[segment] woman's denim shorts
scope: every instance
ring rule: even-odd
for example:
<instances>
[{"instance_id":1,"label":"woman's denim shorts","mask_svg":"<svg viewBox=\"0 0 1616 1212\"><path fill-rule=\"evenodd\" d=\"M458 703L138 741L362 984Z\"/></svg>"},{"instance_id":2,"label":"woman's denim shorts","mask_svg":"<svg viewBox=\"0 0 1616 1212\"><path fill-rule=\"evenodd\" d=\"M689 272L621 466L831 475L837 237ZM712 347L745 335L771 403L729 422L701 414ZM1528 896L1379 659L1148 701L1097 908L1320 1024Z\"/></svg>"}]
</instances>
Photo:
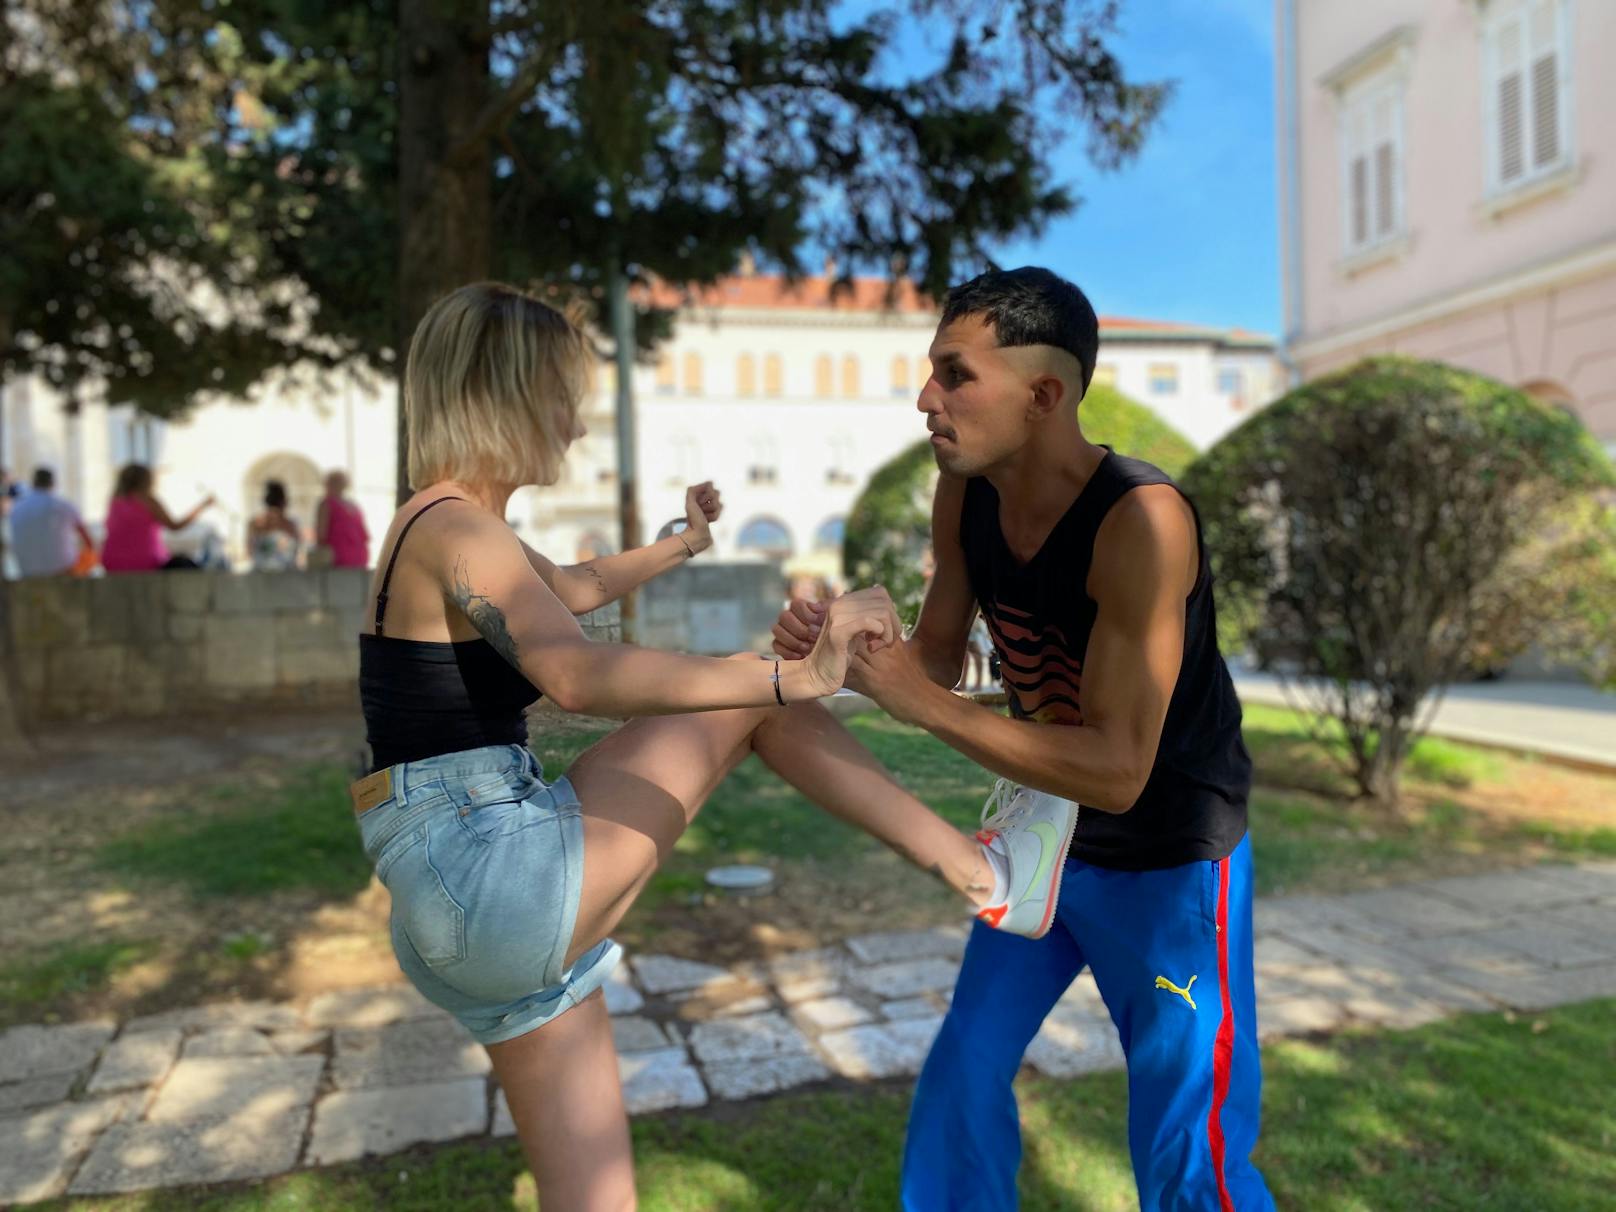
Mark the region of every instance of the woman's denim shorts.
<instances>
[{"instance_id":1,"label":"woman's denim shorts","mask_svg":"<svg viewBox=\"0 0 1616 1212\"><path fill-rule=\"evenodd\" d=\"M621 956L621 948L607 938L566 967L580 900L583 871L583 835L579 801L565 776L546 784L539 762L522 746L507 745L457 752L397 765L354 786L363 847L392 898L391 935L396 958L408 979L429 1001L452 1013L483 1045L512 1039L545 1024L601 987Z\"/></svg>"}]
</instances>

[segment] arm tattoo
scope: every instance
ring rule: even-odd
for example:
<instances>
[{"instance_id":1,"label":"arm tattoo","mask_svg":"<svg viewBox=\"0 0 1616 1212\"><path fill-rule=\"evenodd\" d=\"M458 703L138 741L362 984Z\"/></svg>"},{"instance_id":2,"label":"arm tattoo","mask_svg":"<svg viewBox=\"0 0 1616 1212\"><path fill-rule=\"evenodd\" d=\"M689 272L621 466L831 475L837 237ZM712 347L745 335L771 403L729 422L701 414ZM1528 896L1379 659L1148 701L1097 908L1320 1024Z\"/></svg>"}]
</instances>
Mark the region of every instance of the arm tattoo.
<instances>
[{"instance_id":1,"label":"arm tattoo","mask_svg":"<svg viewBox=\"0 0 1616 1212\"><path fill-rule=\"evenodd\" d=\"M477 630L502 658L514 667L520 668L515 640L510 634L504 614L486 595L475 593L470 586L464 557L459 557L455 563L452 594L454 601Z\"/></svg>"},{"instance_id":2,"label":"arm tattoo","mask_svg":"<svg viewBox=\"0 0 1616 1212\"><path fill-rule=\"evenodd\" d=\"M597 588L603 598L609 598L610 594L603 576L593 564L583 566L584 570L595 582Z\"/></svg>"}]
</instances>

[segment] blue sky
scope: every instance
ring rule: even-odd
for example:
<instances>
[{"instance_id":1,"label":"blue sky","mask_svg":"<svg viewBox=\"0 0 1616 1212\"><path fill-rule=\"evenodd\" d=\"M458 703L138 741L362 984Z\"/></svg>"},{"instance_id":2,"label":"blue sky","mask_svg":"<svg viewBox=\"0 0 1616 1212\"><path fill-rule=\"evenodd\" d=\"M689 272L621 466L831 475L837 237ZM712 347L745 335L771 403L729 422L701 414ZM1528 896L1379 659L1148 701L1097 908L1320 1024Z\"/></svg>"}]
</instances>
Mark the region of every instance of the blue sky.
<instances>
[{"instance_id":1,"label":"blue sky","mask_svg":"<svg viewBox=\"0 0 1616 1212\"><path fill-rule=\"evenodd\" d=\"M1082 285L1101 314L1241 327L1277 335L1281 322L1276 216L1273 44L1273 0L1124 0L1121 37L1113 45L1129 75L1141 80L1174 79L1178 90L1138 158L1115 173L1101 173L1086 160L1080 138L1069 141L1051 167L1059 179L1071 183L1083 204L1036 239L1016 242L998 250L1001 265L1044 264Z\"/></svg>"}]
</instances>

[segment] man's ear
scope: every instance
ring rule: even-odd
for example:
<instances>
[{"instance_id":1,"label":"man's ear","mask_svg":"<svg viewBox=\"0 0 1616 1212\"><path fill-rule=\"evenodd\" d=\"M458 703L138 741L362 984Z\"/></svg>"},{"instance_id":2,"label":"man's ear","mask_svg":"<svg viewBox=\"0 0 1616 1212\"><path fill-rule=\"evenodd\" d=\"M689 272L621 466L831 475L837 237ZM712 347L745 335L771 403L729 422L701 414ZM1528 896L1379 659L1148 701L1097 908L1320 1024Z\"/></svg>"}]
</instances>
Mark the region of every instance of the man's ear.
<instances>
[{"instance_id":1,"label":"man's ear","mask_svg":"<svg viewBox=\"0 0 1616 1212\"><path fill-rule=\"evenodd\" d=\"M1061 377L1053 373L1046 372L1038 375L1029 383L1030 394L1027 415L1029 421L1041 421L1064 408L1075 404L1067 385Z\"/></svg>"}]
</instances>

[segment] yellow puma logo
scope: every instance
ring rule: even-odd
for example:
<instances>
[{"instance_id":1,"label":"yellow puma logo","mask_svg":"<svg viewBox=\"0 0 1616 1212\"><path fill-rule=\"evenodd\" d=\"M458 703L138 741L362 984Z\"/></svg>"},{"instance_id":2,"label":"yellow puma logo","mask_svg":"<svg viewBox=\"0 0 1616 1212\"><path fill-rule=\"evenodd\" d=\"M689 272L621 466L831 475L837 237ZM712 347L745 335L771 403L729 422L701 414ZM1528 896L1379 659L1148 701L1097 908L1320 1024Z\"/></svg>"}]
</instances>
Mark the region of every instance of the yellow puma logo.
<instances>
[{"instance_id":1,"label":"yellow puma logo","mask_svg":"<svg viewBox=\"0 0 1616 1212\"><path fill-rule=\"evenodd\" d=\"M1197 1009L1196 1004L1189 992L1199 975L1192 975L1187 986L1179 987L1164 976L1156 976L1155 981L1155 989L1168 991L1182 997L1189 1005L1192 1010Z\"/></svg>"}]
</instances>

